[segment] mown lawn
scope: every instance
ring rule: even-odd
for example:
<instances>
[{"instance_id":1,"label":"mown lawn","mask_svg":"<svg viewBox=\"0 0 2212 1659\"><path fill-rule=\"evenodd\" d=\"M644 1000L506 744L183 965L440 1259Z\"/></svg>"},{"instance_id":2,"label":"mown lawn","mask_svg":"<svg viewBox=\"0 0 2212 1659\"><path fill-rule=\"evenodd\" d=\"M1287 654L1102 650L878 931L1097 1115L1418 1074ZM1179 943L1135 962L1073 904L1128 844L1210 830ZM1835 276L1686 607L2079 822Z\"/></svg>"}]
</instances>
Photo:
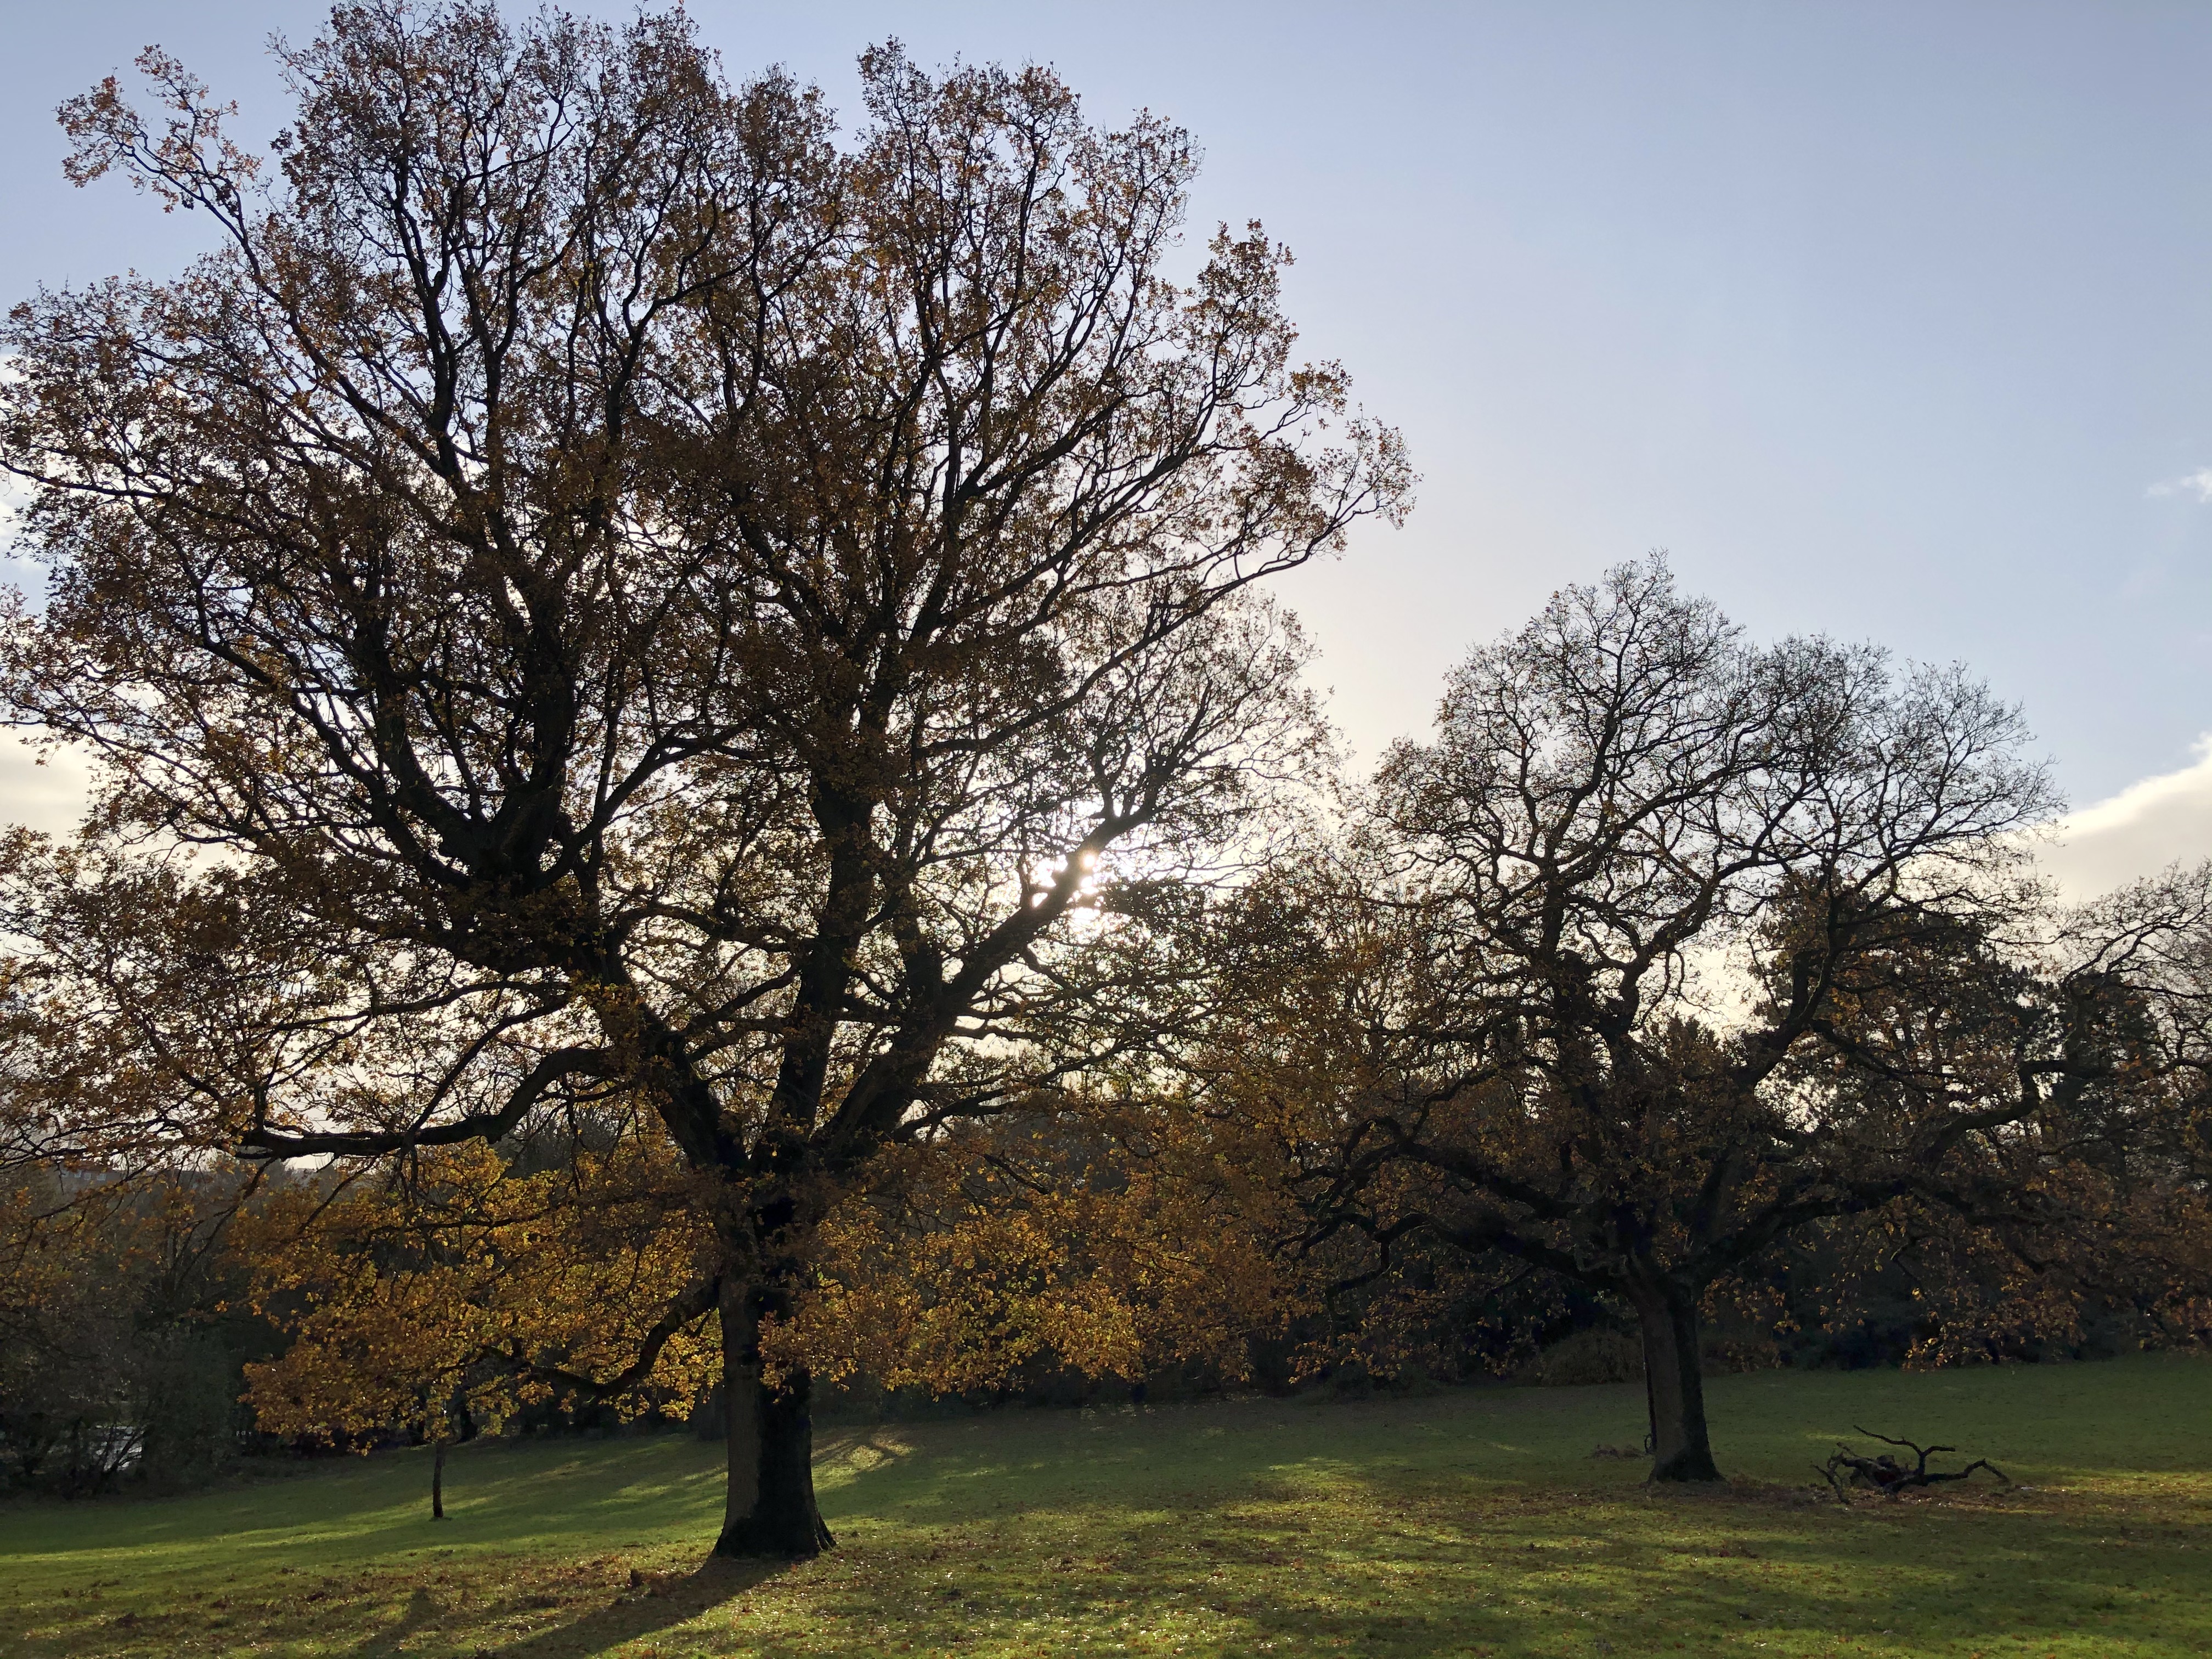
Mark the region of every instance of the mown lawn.
<instances>
[{"instance_id":1,"label":"mown lawn","mask_svg":"<svg viewBox=\"0 0 2212 1659\"><path fill-rule=\"evenodd\" d=\"M27 1659L99 1654L629 1656L953 1654L1416 1655L2196 1655L2212 1653L2212 1362L2146 1357L2105 1364L1917 1375L1772 1373L1717 1380L1711 1401L1726 1492L1649 1492L1638 1462L1591 1458L1593 1445L1641 1437L1641 1389L1491 1389L1389 1402L1266 1401L993 1417L825 1434L821 1475L826 1513L843 1547L816 1563L768 1570L701 1565L719 1513L719 1449L678 1438L463 1448L448 1463L448 1520L428 1520L426 1455L403 1452L191 1498L0 1508L0 1653ZM2021 1484L1841 1508L1810 1495L1811 1465L1856 1424L1988 1455Z\"/></svg>"}]
</instances>

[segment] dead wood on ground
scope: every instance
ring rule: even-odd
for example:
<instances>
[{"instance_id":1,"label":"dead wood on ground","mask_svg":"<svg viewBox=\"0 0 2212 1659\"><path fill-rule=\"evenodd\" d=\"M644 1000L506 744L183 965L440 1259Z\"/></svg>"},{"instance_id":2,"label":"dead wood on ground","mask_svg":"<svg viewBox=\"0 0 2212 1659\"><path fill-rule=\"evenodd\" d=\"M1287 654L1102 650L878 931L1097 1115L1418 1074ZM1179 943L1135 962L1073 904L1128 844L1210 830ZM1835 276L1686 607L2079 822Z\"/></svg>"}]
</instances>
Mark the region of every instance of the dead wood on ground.
<instances>
[{"instance_id":1,"label":"dead wood on ground","mask_svg":"<svg viewBox=\"0 0 2212 1659\"><path fill-rule=\"evenodd\" d=\"M1858 1432L1891 1446L1904 1448L1916 1454L1917 1462L1908 1466L1886 1453L1871 1457L1858 1456L1841 1443L1825 1463L1814 1466L1843 1504L1850 1502L1845 1482L1871 1486L1893 1500L1908 1489L1928 1487L1938 1483L1964 1480L1984 1468L2007 1486L2013 1484L2008 1476L1985 1459L1978 1459L1956 1471L1931 1471L1927 1466L1931 1456L1960 1449L1949 1445L1921 1446L1908 1440L1893 1438L1856 1426Z\"/></svg>"}]
</instances>

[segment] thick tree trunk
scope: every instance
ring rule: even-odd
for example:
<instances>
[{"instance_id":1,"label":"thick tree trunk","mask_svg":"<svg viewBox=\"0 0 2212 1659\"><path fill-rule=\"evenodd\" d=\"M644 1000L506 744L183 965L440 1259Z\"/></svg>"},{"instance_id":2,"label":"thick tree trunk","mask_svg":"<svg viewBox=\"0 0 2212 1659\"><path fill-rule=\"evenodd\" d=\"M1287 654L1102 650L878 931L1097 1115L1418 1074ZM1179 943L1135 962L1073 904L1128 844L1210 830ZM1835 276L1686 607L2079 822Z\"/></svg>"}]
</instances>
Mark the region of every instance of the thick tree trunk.
<instances>
[{"instance_id":1,"label":"thick tree trunk","mask_svg":"<svg viewBox=\"0 0 2212 1659\"><path fill-rule=\"evenodd\" d=\"M445 1519L442 1498L442 1477L446 1452L446 1440L441 1436L436 1440L434 1455L433 1498L433 1520Z\"/></svg>"},{"instance_id":2,"label":"thick tree trunk","mask_svg":"<svg viewBox=\"0 0 2212 1659\"><path fill-rule=\"evenodd\" d=\"M763 1300L760 1287L735 1283L726 1275L720 1308L724 1360L723 1394L727 1425L727 1484L725 1524L714 1552L722 1556L810 1558L835 1544L817 1506L811 1474L811 1379L804 1370L787 1372L773 1386L763 1379L757 1339Z\"/></svg>"},{"instance_id":3,"label":"thick tree trunk","mask_svg":"<svg viewBox=\"0 0 2212 1659\"><path fill-rule=\"evenodd\" d=\"M1656 1275L1637 1287L1632 1297L1639 1320L1651 1421L1653 1481L1705 1481L1722 1479L1711 1455L1704 1405L1698 1322L1695 1295L1662 1276Z\"/></svg>"}]
</instances>

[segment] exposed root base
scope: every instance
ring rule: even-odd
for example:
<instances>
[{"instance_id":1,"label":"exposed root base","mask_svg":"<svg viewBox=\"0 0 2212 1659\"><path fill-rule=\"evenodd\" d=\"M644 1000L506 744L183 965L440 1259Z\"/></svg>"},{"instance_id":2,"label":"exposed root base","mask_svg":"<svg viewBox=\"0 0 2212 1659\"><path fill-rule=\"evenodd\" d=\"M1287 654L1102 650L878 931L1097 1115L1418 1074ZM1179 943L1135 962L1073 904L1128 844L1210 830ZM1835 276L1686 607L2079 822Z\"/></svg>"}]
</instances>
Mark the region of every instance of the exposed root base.
<instances>
[{"instance_id":1,"label":"exposed root base","mask_svg":"<svg viewBox=\"0 0 2212 1659\"><path fill-rule=\"evenodd\" d=\"M836 1546L836 1539L817 1513L804 1522L768 1527L752 1520L724 1528L712 1552L716 1557L735 1559L811 1559Z\"/></svg>"},{"instance_id":2,"label":"exposed root base","mask_svg":"<svg viewBox=\"0 0 2212 1659\"><path fill-rule=\"evenodd\" d=\"M1719 1483L1724 1480L1709 1455L1685 1452L1664 1463L1656 1464L1648 1480L1654 1484L1699 1483Z\"/></svg>"}]
</instances>

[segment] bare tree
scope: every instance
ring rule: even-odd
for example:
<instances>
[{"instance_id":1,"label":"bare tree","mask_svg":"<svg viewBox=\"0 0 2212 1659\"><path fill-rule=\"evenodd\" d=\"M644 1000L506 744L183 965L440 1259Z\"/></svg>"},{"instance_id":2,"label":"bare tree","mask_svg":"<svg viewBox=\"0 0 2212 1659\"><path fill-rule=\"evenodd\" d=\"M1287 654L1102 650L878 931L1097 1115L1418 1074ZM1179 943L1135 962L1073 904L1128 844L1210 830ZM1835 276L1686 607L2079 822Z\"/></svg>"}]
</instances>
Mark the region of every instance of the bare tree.
<instances>
[{"instance_id":1,"label":"bare tree","mask_svg":"<svg viewBox=\"0 0 2212 1659\"><path fill-rule=\"evenodd\" d=\"M1657 559L1562 592L1522 631L1475 653L1449 683L1433 742L1398 747L1383 767L1368 864L1309 913L1332 943L1307 958L1360 965L1361 992L1341 1000L1344 1055L1297 1155L1321 1236L1362 1233L1383 1249L1414 1235L1471 1252L1506 1252L1620 1299L1641 1326L1659 1480L1716 1480L1703 1403L1698 1304L1710 1286L1757 1263L1780 1238L1820 1218L1915 1198L1986 1220L2021 1211L2013 1139L2120 1077L2129 1054L2111 976L2089 962L2041 972L2021 954L2038 896L2014 837L2052 806L2041 770L2020 760L2018 716L1956 671L1895 672L1880 651L1805 639L1753 648L1710 605L1682 597Z\"/></svg>"},{"instance_id":2,"label":"bare tree","mask_svg":"<svg viewBox=\"0 0 2212 1659\"><path fill-rule=\"evenodd\" d=\"M687 1214L714 1242L655 1330L719 1310L732 1419L726 1553L811 1553L829 1540L811 1492L807 1376L763 1369L759 1332L793 1307L808 1232L885 1144L997 1107L1030 1083L1019 1022L1080 984L1057 968L1076 911L1113 908L1117 873L1188 867L1230 839L1312 745L1295 632L1250 591L1258 580L1338 546L1354 520L1401 509L1408 481L1395 435L1348 418L1341 372L1295 366L1277 292L1285 256L1258 232L1215 237L1187 286L1168 279L1194 157L1183 133L1151 119L1103 132L1045 70L921 72L890 48L863 59L869 123L842 148L817 95L775 75L732 89L676 14L613 31L555 15L509 27L489 5L379 0L280 55L300 109L264 180L194 81L158 52L142 59L168 112L149 126L110 83L65 108L80 181L113 169L216 222L224 246L181 279L41 295L11 314L0 460L30 485L26 538L52 571L51 600L10 629L5 690L17 718L96 752L104 784L83 850L23 855L16 921L82 988L57 1088L21 1109L27 1146L198 1144L269 1158L401 1159L424 1146L499 1137L563 1104L642 1099L697 1178Z\"/></svg>"}]
</instances>

